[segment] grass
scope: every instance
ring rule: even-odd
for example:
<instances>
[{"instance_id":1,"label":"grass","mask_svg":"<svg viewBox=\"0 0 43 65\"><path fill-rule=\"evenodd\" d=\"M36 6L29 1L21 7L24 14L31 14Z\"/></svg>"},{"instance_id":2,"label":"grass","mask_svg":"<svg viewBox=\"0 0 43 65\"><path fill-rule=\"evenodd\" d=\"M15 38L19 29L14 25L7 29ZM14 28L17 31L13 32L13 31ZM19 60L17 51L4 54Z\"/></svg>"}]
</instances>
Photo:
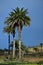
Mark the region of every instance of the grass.
<instances>
[{"instance_id":1,"label":"grass","mask_svg":"<svg viewBox=\"0 0 43 65\"><path fill-rule=\"evenodd\" d=\"M9 62L6 62L0 63L0 65L43 65L43 61L38 62L40 63L28 62L20 62L22 61L18 62L17 61L15 62L11 62L13 61Z\"/></svg>"},{"instance_id":2,"label":"grass","mask_svg":"<svg viewBox=\"0 0 43 65\"><path fill-rule=\"evenodd\" d=\"M1 57L0 55L0 65L43 65L43 58L38 58L34 57L36 58L33 57L29 58L25 58L21 60L19 60L15 58L13 60L11 57L10 61L8 60L4 60L7 59L3 56ZM24 59L25 59L25 60L24 61ZM1 61L2 61L2 62L1 63Z\"/></svg>"}]
</instances>

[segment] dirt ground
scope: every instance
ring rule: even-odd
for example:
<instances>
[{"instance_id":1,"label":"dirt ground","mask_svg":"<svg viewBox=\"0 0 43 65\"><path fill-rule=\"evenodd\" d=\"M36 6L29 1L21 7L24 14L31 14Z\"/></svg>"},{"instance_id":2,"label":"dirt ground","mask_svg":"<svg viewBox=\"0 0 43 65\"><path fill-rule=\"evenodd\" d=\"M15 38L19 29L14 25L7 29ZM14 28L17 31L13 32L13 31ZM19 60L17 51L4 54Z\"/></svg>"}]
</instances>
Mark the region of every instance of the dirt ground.
<instances>
[{"instance_id":1,"label":"dirt ground","mask_svg":"<svg viewBox=\"0 0 43 65\"><path fill-rule=\"evenodd\" d=\"M43 58L23 58L24 61L35 62L43 61Z\"/></svg>"}]
</instances>

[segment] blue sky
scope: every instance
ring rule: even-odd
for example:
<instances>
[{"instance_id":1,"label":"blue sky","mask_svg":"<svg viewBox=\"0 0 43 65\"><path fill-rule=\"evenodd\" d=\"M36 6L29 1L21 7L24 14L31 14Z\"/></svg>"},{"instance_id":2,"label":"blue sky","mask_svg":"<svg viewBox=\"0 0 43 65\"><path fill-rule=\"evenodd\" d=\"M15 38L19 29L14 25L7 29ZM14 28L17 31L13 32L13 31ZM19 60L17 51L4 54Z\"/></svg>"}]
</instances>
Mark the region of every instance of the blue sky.
<instances>
[{"instance_id":1,"label":"blue sky","mask_svg":"<svg viewBox=\"0 0 43 65\"><path fill-rule=\"evenodd\" d=\"M42 41L43 43L43 0L0 0L0 48L4 49L2 48L8 48L8 39L7 34L3 33L4 22L6 17L8 16L11 11L17 7L22 8L23 6L26 10L27 8L29 13L28 15L31 19L31 23L30 27L24 27L22 30L22 35L21 33L22 37L21 39L23 43L27 46L32 46L39 45ZM17 34L19 33L16 33L16 39L18 39L18 35ZM11 37L12 37L12 36L11 35ZM12 38L11 39L12 41Z\"/></svg>"}]
</instances>

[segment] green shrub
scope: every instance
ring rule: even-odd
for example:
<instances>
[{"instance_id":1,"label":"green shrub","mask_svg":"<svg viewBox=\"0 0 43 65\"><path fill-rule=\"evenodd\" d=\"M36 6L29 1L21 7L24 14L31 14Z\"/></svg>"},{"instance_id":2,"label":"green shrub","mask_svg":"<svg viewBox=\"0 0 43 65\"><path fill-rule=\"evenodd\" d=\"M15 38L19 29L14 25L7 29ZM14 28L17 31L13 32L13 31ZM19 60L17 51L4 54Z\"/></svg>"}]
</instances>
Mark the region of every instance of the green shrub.
<instances>
[{"instance_id":1,"label":"green shrub","mask_svg":"<svg viewBox=\"0 0 43 65\"><path fill-rule=\"evenodd\" d=\"M43 61L40 61L36 64L40 65L43 65Z\"/></svg>"}]
</instances>

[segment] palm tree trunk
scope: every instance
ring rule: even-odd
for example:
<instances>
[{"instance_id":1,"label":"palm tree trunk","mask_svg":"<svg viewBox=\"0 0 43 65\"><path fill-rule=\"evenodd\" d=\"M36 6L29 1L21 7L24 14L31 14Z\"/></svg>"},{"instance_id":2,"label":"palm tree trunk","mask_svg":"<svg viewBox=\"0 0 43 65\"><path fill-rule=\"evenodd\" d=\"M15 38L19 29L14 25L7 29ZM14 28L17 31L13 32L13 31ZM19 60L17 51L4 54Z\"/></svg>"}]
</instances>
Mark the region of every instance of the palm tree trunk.
<instances>
[{"instance_id":1,"label":"palm tree trunk","mask_svg":"<svg viewBox=\"0 0 43 65\"><path fill-rule=\"evenodd\" d=\"M21 59L21 41L19 39L19 59Z\"/></svg>"},{"instance_id":2,"label":"palm tree trunk","mask_svg":"<svg viewBox=\"0 0 43 65\"><path fill-rule=\"evenodd\" d=\"M8 32L8 59L10 56L10 34Z\"/></svg>"},{"instance_id":3,"label":"palm tree trunk","mask_svg":"<svg viewBox=\"0 0 43 65\"><path fill-rule=\"evenodd\" d=\"M15 58L15 38L13 41L13 58Z\"/></svg>"},{"instance_id":4,"label":"palm tree trunk","mask_svg":"<svg viewBox=\"0 0 43 65\"><path fill-rule=\"evenodd\" d=\"M18 34L19 46L19 59L21 59L21 34L20 25L18 28Z\"/></svg>"},{"instance_id":5,"label":"palm tree trunk","mask_svg":"<svg viewBox=\"0 0 43 65\"><path fill-rule=\"evenodd\" d=\"M40 44L41 48L41 57L42 55L42 43Z\"/></svg>"},{"instance_id":6,"label":"palm tree trunk","mask_svg":"<svg viewBox=\"0 0 43 65\"><path fill-rule=\"evenodd\" d=\"M43 44L41 42L40 44L41 48L41 52L42 52L42 48Z\"/></svg>"},{"instance_id":7,"label":"palm tree trunk","mask_svg":"<svg viewBox=\"0 0 43 65\"><path fill-rule=\"evenodd\" d=\"M41 53L42 51L42 44L41 46Z\"/></svg>"}]
</instances>

